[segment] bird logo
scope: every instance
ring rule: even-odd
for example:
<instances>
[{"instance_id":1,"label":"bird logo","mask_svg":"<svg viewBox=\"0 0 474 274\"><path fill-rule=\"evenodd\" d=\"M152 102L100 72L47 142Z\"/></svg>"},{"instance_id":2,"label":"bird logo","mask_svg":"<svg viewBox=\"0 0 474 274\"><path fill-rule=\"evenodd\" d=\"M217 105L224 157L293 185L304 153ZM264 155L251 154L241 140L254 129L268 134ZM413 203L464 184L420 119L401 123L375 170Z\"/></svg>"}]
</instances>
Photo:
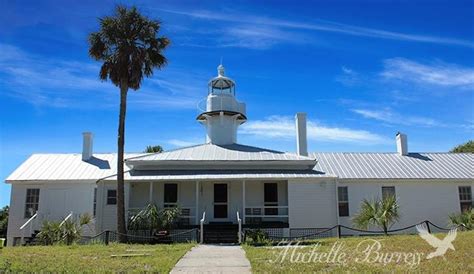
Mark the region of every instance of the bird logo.
<instances>
[{"instance_id":1,"label":"bird logo","mask_svg":"<svg viewBox=\"0 0 474 274\"><path fill-rule=\"evenodd\" d=\"M425 224L420 224L415 227L419 233L420 237L424 239L427 243L436 249L435 251L428 254L426 258L431 259L438 256L444 256L448 249L456 250L452 244L452 242L456 239L457 233L457 227L450 230L445 238L441 240L434 236L430 234Z\"/></svg>"}]
</instances>

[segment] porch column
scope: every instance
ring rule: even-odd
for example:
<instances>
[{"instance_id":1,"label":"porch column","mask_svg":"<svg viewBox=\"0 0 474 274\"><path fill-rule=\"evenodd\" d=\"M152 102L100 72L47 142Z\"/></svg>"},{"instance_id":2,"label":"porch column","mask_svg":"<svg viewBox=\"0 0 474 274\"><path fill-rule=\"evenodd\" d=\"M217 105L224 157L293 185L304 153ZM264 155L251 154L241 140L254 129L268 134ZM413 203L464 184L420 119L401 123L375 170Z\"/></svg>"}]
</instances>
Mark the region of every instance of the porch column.
<instances>
[{"instance_id":1,"label":"porch column","mask_svg":"<svg viewBox=\"0 0 474 274\"><path fill-rule=\"evenodd\" d=\"M245 215L246 199L246 194L245 196L246 192L245 187L246 183L244 179L242 182L242 221L244 225L245 223Z\"/></svg>"},{"instance_id":2,"label":"porch column","mask_svg":"<svg viewBox=\"0 0 474 274\"><path fill-rule=\"evenodd\" d=\"M124 208L126 217L125 220L127 226L128 224L129 206L130 202L131 186L130 187L131 182L127 181L125 181L124 186Z\"/></svg>"},{"instance_id":3,"label":"porch column","mask_svg":"<svg viewBox=\"0 0 474 274\"><path fill-rule=\"evenodd\" d=\"M200 216L199 215L199 181L196 181L195 188L195 219L196 225L199 225Z\"/></svg>"},{"instance_id":4,"label":"porch column","mask_svg":"<svg viewBox=\"0 0 474 274\"><path fill-rule=\"evenodd\" d=\"M150 182L149 187L149 203L151 204L153 201L153 188L154 184L151 180Z\"/></svg>"}]
</instances>

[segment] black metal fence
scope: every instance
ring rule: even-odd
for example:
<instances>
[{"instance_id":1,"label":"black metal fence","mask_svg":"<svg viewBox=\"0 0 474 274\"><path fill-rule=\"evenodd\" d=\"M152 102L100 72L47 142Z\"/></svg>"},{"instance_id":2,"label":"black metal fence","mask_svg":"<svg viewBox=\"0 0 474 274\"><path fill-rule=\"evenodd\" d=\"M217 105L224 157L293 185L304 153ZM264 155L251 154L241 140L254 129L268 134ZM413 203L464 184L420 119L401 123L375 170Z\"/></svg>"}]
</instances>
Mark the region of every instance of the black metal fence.
<instances>
[{"instance_id":1,"label":"black metal fence","mask_svg":"<svg viewBox=\"0 0 474 274\"><path fill-rule=\"evenodd\" d=\"M123 242L135 244L147 244L170 243L174 243L199 242L199 229L195 228L194 229L184 230L174 230L165 235L154 235L149 231L130 231L126 234L122 234L115 231L111 231L107 230L102 232L97 235L93 236L83 236L79 242L79 243L84 244L93 244L95 243L108 245L109 243L118 242L121 237Z\"/></svg>"},{"instance_id":2,"label":"black metal fence","mask_svg":"<svg viewBox=\"0 0 474 274\"><path fill-rule=\"evenodd\" d=\"M275 229L268 230L264 228L260 229L246 229L244 232L244 240L247 238L248 234L256 230L260 230L264 232L271 241L284 241L305 240L309 240L333 237L337 237L366 236L370 235L375 236L388 234L388 235L402 232L406 234L413 234L417 233L416 226L419 225L424 224L428 232L431 233L445 232L455 228L464 229L463 225L450 228L443 228L427 220L410 226L397 229L388 230L386 233L383 231L365 230L354 228L343 225L338 225L328 228L289 228L289 236L283 236L283 229L279 228L280 232L274 231Z\"/></svg>"},{"instance_id":3,"label":"black metal fence","mask_svg":"<svg viewBox=\"0 0 474 274\"><path fill-rule=\"evenodd\" d=\"M186 229L177 229L170 231L165 235L154 235L151 231L140 230L130 231L126 234L121 234L117 232L107 230L102 232L97 235L89 237L86 236L82 237L79 243L84 244L93 244L95 243L108 245L109 243L118 242L121 237L123 242L130 243L148 244L198 242L200 241L200 231L198 228ZM381 235L385 235L384 231L364 230L350 227L343 225L336 225L329 228L245 228L243 232L243 241L247 238L248 234L257 230L261 230L266 234L268 239L275 242L280 241L309 240L333 237L337 237L366 236L370 235L374 236ZM407 227L389 230L385 233L392 234L398 233L413 234L417 233L416 225L424 224L429 233L445 232L457 227L447 228L441 227L427 220ZM284 229L288 229L289 233L284 233ZM458 226L457 228L463 229L463 226Z\"/></svg>"}]
</instances>

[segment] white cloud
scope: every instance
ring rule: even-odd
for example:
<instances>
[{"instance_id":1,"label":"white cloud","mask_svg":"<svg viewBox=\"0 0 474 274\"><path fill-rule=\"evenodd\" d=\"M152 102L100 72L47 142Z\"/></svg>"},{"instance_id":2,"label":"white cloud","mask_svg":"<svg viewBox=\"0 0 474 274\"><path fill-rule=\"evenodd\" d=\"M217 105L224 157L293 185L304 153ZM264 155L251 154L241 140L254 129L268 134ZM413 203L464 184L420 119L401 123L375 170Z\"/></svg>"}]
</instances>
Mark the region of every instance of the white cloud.
<instances>
[{"instance_id":1,"label":"white cloud","mask_svg":"<svg viewBox=\"0 0 474 274\"><path fill-rule=\"evenodd\" d=\"M109 82L100 81L98 77L100 65L94 62L81 62L48 58L30 54L14 46L0 43L0 74L2 74L1 82L4 95L17 98L38 106L68 107L81 108L105 108L116 107L118 100L117 88ZM168 108L173 109L194 109L200 97L198 86L205 86L206 80L199 81L195 76L179 71L166 70L167 74L173 74L180 77L169 77L169 79L176 79L176 82L162 80L157 76L145 80L143 85L139 92L132 92L128 95L130 107L138 107L142 109ZM180 84L185 81L186 85ZM157 73L161 77L161 72Z\"/></svg>"},{"instance_id":2,"label":"white cloud","mask_svg":"<svg viewBox=\"0 0 474 274\"><path fill-rule=\"evenodd\" d=\"M382 136L364 130L360 130L340 127L333 127L322 125L314 121L309 120L307 124L307 131L308 139L312 141L348 142L365 144L386 143L387 139ZM295 120L288 116L271 116L263 120L250 121L243 125L240 132L244 134L267 138L286 139L290 139L295 137Z\"/></svg>"},{"instance_id":3,"label":"white cloud","mask_svg":"<svg viewBox=\"0 0 474 274\"><path fill-rule=\"evenodd\" d=\"M443 124L433 119L424 117L404 115L396 113L389 109L380 110L358 109L352 109L353 112L358 114L365 118L381 121L389 124L398 125L408 125L429 127L444 126Z\"/></svg>"},{"instance_id":4,"label":"white cloud","mask_svg":"<svg viewBox=\"0 0 474 274\"><path fill-rule=\"evenodd\" d=\"M343 66L341 67L342 73L337 78L336 76L336 81L348 86L352 86L360 82L360 78L359 73L358 73L352 69L349 68L345 66Z\"/></svg>"},{"instance_id":5,"label":"white cloud","mask_svg":"<svg viewBox=\"0 0 474 274\"><path fill-rule=\"evenodd\" d=\"M196 139L190 140L171 139L170 140L165 141L169 144L176 147L186 147L196 145L204 142L201 141Z\"/></svg>"},{"instance_id":6,"label":"white cloud","mask_svg":"<svg viewBox=\"0 0 474 274\"><path fill-rule=\"evenodd\" d=\"M440 62L432 64L423 64L410 60L402 58L392 58L384 61L384 70L381 74L384 78L424 84L448 87L461 87L459 88L467 87L474 88L474 68L468 67L464 67L453 64L441 63Z\"/></svg>"},{"instance_id":7,"label":"white cloud","mask_svg":"<svg viewBox=\"0 0 474 274\"><path fill-rule=\"evenodd\" d=\"M245 23L252 22L256 25L262 25L303 30L307 30L329 32L337 33L355 36L370 37L384 39L418 42L453 45L469 47L474 49L474 43L471 41L452 38L403 33L371 28L360 27L328 21L321 20L310 22L303 22L275 19L267 17L255 16L251 16L228 11L224 12L220 12L202 10L194 11L181 11L160 9L163 11L207 20L222 21L238 23Z\"/></svg>"},{"instance_id":8,"label":"white cloud","mask_svg":"<svg viewBox=\"0 0 474 274\"><path fill-rule=\"evenodd\" d=\"M310 39L302 39L304 37L293 32L285 31L275 27L248 25L240 25L238 26L226 28L223 32L222 37L218 43L218 46L225 47L238 47L256 49L267 49L281 42L296 43L308 42Z\"/></svg>"}]
</instances>

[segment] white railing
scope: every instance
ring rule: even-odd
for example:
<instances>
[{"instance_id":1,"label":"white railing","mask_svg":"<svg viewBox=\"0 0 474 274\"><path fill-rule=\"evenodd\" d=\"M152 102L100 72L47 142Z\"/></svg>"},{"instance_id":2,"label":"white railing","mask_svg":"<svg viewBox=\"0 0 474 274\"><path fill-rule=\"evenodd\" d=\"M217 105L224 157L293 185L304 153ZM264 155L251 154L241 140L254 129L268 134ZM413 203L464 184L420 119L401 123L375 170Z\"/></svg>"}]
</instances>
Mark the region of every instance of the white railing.
<instances>
[{"instance_id":1,"label":"white railing","mask_svg":"<svg viewBox=\"0 0 474 274\"><path fill-rule=\"evenodd\" d=\"M27 220L20 228L20 230L22 230L36 218L38 214L38 212L37 212Z\"/></svg>"},{"instance_id":2,"label":"white railing","mask_svg":"<svg viewBox=\"0 0 474 274\"><path fill-rule=\"evenodd\" d=\"M73 214L72 210L69 214L69 215L66 216L60 224L59 226L61 227L66 221L72 218Z\"/></svg>"},{"instance_id":3,"label":"white railing","mask_svg":"<svg viewBox=\"0 0 474 274\"><path fill-rule=\"evenodd\" d=\"M250 206L245 208L245 214L244 216L246 224L255 223L276 222L289 223L289 210L288 206Z\"/></svg>"},{"instance_id":4,"label":"white railing","mask_svg":"<svg viewBox=\"0 0 474 274\"><path fill-rule=\"evenodd\" d=\"M238 241L240 245L242 241L242 221L239 215L239 213L237 210L237 214L238 230Z\"/></svg>"},{"instance_id":5,"label":"white railing","mask_svg":"<svg viewBox=\"0 0 474 274\"><path fill-rule=\"evenodd\" d=\"M202 219L200 221L200 242L202 245L204 238L204 224L205 220L206 212L203 212Z\"/></svg>"},{"instance_id":6,"label":"white railing","mask_svg":"<svg viewBox=\"0 0 474 274\"><path fill-rule=\"evenodd\" d=\"M263 218L288 218L288 206L253 206L249 207L245 207L245 217L248 218L256 218L254 217ZM266 214L267 209L276 209L277 214Z\"/></svg>"},{"instance_id":7,"label":"white railing","mask_svg":"<svg viewBox=\"0 0 474 274\"><path fill-rule=\"evenodd\" d=\"M23 238L25 237L25 229L28 225L29 229L29 232L28 237L32 237L31 236L33 233L33 226L38 216L38 212L37 212L27 220L20 228L21 233Z\"/></svg>"}]
</instances>

